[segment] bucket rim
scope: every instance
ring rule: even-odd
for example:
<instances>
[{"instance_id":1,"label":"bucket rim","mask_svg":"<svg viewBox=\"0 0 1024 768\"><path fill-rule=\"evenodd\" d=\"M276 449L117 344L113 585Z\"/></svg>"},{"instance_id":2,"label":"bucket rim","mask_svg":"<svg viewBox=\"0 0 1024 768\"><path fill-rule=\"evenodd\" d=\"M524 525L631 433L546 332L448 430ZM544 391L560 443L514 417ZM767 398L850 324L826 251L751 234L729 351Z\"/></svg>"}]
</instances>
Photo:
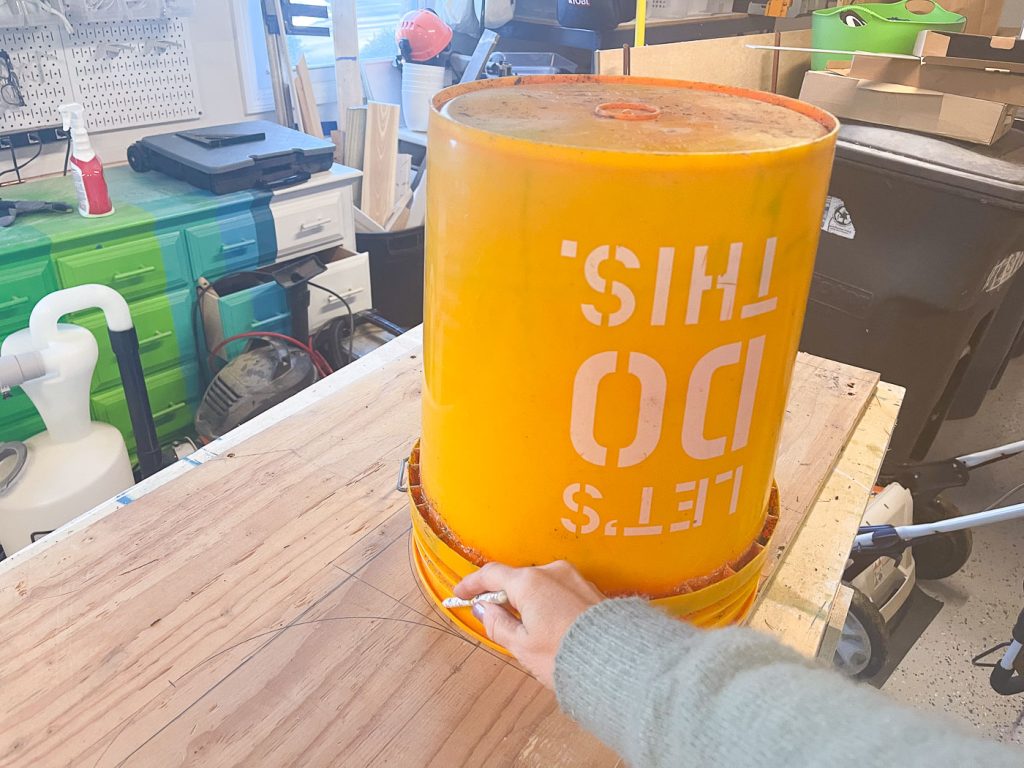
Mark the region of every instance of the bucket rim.
<instances>
[{"instance_id":1,"label":"bucket rim","mask_svg":"<svg viewBox=\"0 0 1024 768\"><path fill-rule=\"evenodd\" d=\"M778 156L790 152L812 149L824 145L835 145L841 121L823 108L787 96L740 87L686 80L618 75L565 74L561 75L533 75L486 79L453 85L439 91L431 101L431 121L444 120L469 135L497 139L515 146L544 148L563 152L568 149L575 153L617 156L628 155L643 157L696 159L737 157L742 158ZM576 83L641 85L718 93L740 97L789 109L813 120L827 130L822 136L782 147L754 149L682 152L615 148L588 147L522 138L480 128L456 120L442 113L444 105L456 98L473 92L495 88L512 88L525 85L553 84Z\"/></svg>"},{"instance_id":2,"label":"bucket rim","mask_svg":"<svg viewBox=\"0 0 1024 768\"><path fill-rule=\"evenodd\" d=\"M717 599L717 595L731 591L737 582L742 582L760 572L781 517L781 502L777 484L772 481L764 511L764 520L758 533L743 552L706 574L689 578L668 591L655 594L642 594L644 598L654 603L670 605L684 600L700 608ZM413 533L427 538L447 553L444 559L458 561L459 567L478 568L490 561L484 553L466 545L458 537L436 513L426 494L420 474L420 440L416 439L405 465L408 475L407 495L413 517ZM606 593L609 598L640 595L633 590Z\"/></svg>"}]
</instances>

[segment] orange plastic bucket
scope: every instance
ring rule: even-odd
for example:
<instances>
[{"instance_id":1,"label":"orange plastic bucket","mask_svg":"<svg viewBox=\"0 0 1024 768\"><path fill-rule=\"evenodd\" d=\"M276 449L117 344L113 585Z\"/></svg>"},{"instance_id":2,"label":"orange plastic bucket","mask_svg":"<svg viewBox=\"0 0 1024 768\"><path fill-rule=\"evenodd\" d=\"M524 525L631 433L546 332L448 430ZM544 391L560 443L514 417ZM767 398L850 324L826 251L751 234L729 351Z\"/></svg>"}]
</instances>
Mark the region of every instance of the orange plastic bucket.
<instances>
[{"instance_id":1,"label":"orange plastic bucket","mask_svg":"<svg viewBox=\"0 0 1024 768\"><path fill-rule=\"evenodd\" d=\"M778 515L772 469L812 271L836 134L835 118L811 106L774 95L708 85L638 78L571 76L484 80L438 93L430 119L424 341L423 434L410 468L415 563L428 592L440 601L460 578L489 560L524 566L568 559L609 595L641 594L700 625L712 626L740 620L752 605L767 543ZM464 610L452 618L478 637L481 629Z\"/></svg>"}]
</instances>

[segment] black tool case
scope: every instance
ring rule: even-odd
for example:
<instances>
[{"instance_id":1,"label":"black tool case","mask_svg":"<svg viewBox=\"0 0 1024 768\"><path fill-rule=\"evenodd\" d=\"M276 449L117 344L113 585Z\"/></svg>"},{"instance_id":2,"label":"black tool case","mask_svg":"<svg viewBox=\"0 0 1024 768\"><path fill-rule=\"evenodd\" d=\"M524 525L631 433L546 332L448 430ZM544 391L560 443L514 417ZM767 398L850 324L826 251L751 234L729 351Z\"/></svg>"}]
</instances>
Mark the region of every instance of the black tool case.
<instances>
[{"instance_id":1,"label":"black tool case","mask_svg":"<svg viewBox=\"0 0 1024 768\"><path fill-rule=\"evenodd\" d=\"M332 142L316 138L268 121L249 121L240 123L175 132L147 137L131 145L128 150L128 162L134 170L140 172L155 170L217 194L225 194L248 189L288 186L308 180L312 174L328 170L333 162L334 146Z\"/></svg>"}]
</instances>

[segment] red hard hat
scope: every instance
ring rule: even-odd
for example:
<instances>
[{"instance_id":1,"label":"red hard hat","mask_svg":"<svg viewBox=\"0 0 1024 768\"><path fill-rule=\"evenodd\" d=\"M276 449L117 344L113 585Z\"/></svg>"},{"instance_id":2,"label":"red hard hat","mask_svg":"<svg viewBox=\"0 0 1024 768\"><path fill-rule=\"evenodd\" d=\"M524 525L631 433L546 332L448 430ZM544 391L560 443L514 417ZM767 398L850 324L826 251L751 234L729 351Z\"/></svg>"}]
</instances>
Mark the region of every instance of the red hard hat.
<instances>
[{"instance_id":1,"label":"red hard hat","mask_svg":"<svg viewBox=\"0 0 1024 768\"><path fill-rule=\"evenodd\" d=\"M401 51L409 51L409 56L413 62L423 62L433 59L444 51L452 41L453 30L430 9L422 9L408 12L401 19L396 30L396 41ZM403 41L407 41L407 46L403 46Z\"/></svg>"}]
</instances>

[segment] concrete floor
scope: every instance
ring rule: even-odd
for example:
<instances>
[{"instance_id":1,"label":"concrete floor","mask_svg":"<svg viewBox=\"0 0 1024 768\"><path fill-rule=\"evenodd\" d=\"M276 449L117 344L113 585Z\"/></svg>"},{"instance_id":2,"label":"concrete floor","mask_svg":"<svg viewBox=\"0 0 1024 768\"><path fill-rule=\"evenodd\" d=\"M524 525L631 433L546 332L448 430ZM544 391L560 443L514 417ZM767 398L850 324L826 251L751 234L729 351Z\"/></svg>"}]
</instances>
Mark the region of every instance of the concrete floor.
<instances>
[{"instance_id":1,"label":"concrete floor","mask_svg":"<svg viewBox=\"0 0 1024 768\"><path fill-rule=\"evenodd\" d=\"M922 582L914 610L894 631L894 645L914 643L883 685L884 692L919 709L939 711L961 719L994 739L1024 744L1024 695L1002 698L988 686L988 671L971 666L971 657L1006 639L1024 603L1024 520L975 530L973 556L960 572L942 581ZM997 390L990 392L980 412L972 419L947 422L938 436L931 458L954 456L1024 438L1024 356L1012 362ZM980 510L1024 480L1024 454L972 472L969 486L946 493L965 513ZM932 619L921 633L921 615ZM1024 490L1006 501L1024 500Z\"/></svg>"}]
</instances>

